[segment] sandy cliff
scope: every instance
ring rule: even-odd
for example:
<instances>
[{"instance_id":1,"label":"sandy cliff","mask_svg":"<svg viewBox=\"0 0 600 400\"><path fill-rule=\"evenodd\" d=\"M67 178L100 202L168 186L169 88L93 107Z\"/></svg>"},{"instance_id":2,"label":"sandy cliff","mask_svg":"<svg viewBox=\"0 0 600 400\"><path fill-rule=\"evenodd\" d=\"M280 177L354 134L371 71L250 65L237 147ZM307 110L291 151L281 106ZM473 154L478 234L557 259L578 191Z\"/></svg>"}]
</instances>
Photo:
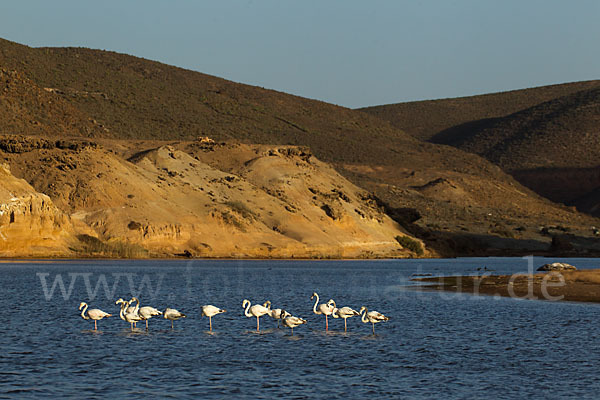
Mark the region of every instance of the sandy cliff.
<instances>
[{"instance_id":1,"label":"sandy cliff","mask_svg":"<svg viewBox=\"0 0 600 400\"><path fill-rule=\"evenodd\" d=\"M56 207L48 196L37 192L24 180L15 178L11 173L8 165L0 165L0 256L22 256L26 257L45 256L59 256L71 254L69 244L73 238L73 227L68 217Z\"/></svg>"},{"instance_id":2,"label":"sandy cliff","mask_svg":"<svg viewBox=\"0 0 600 400\"><path fill-rule=\"evenodd\" d=\"M9 135L0 138L5 155L15 174L31 183L40 194L34 194L56 213L55 219L43 219L57 237L73 237L72 254L138 257L184 254L205 257L405 257L415 255L400 245L395 237L407 235L379 207L371 195L346 180L331 167L315 158L308 150L292 146L273 146L224 143L178 142L136 142L105 140L93 142L81 139L54 141L38 138ZM20 255L17 248L11 254L7 246L4 255ZM33 188L23 181L19 181L33 192Z\"/></svg>"}]
</instances>

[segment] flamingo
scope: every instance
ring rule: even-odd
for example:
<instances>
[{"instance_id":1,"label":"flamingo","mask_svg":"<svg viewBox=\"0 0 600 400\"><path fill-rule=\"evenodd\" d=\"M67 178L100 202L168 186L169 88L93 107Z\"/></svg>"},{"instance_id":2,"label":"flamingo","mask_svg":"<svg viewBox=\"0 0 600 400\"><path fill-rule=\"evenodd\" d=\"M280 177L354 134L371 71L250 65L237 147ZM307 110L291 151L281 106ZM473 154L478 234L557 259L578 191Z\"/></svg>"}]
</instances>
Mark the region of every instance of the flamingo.
<instances>
[{"instance_id":1,"label":"flamingo","mask_svg":"<svg viewBox=\"0 0 600 400\"><path fill-rule=\"evenodd\" d=\"M142 320L142 318L136 313L131 312L127 312L129 306L130 307L131 302L127 302L121 298L120 298L114 303L117 304L121 304L120 317L123 320L131 324L131 330L133 331L134 327L134 323Z\"/></svg>"},{"instance_id":2,"label":"flamingo","mask_svg":"<svg viewBox=\"0 0 600 400\"><path fill-rule=\"evenodd\" d=\"M251 302L249 300L245 299L242 304L242 306L244 309L244 313L246 317L256 317L257 323L257 332L259 332L259 318L264 315L270 313L271 309L263 305L257 305L251 306ZM270 302L266 302L269 306L270 308Z\"/></svg>"},{"instance_id":3,"label":"flamingo","mask_svg":"<svg viewBox=\"0 0 600 400\"><path fill-rule=\"evenodd\" d=\"M90 319L94 320L94 326L95 326L94 330L97 330L97 320L100 320L106 317L110 317L113 315L103 311L99 309L91 309L88 311L86 316L86 311L88 308L88 304L82 301L79 306L79 310L82 310L81 317L86 320Z\"/></svg>"},{"instance_id":4,"label":"flamingo","mask_svg":"<svg viewBox=\"0 0 600 400\"><path fill-rule=\"evenodd\" d=\"M219 314L224 313L227 311L224 309L219 309L219 308L212 305L205 305L203 306L202 307L202 312L201 316L205 316L209 317L209 322L210 330L212 333L212 317Z\"/></svg>"},{"instance_id":5,"label":"flamingo","mask_svg":"<svg viewBox=\"0 0 600 400\"><path fill-rule=\"evenodd\" d=\"M344 320L345 328L345 332L347 332L347 318L349 318L355 316L359 316L360 314L359 312L349 307L343 307L338 309L337 307L334 309L332 314L333 318L343 318ZM335 305L335 301L333 304Z\"/></svg>"},{"instance_id":6,"label":"flamingo","mask_svg":"<svg viewBox=\"0 0 600 400\"><path fill-rule=\"evenodd\" d=\"M369 312L367 308L367 307L362 306L359 312L362 316L361 319L363 323L368 323L368 322L372 323L373 331L373 335L375 334L374 327L375 323L382 322L387 322L390 318L376 311L371 311Z\"/></svg>"},{"instance_id":7,"label":"flamingo","mask_svg":"<svg viewBox=\"0 0 600 400\"><path fill-rule=\"evenodd\" d=\"M142 318L142 320L145 320L146 324L146 330L148 330L148 320L154 316L162 315L162 312L155 308L149 306L145 306L140 308L139 299L135 297L130 301L136 301L137 303L136 307L134 308L134 312ZM132 307L128 307L128 311L130 308Z\"/></svg>"},{"instance_id":8,"label":"flamingo","mask_svg":"<svg viewBox=\"0 0 600 400\"><path fill-rule=\"evenodd\" d=\"M296 327L302 324L305 324L307 321L301 318L292 316L292 315L284 311L285 315L286 315L282 320L282 324L287 327L291 328L291 334L293 337L293 331L294 327Z\"/></svg>"},{"instance_id":9,"label":"flamingo","mask_svg":"<svg viewBox=\"0 0 600 400\"><path fill-rule=\"evenodd\" d=\"M166 320L167 319L171 320L172 330L173 328L173 321L181 318L185 318L187 316L175 309L168 308L164 311L163 316Z\"/></svg>"},{"instance_id":10,"label":"flamingo","mask_svg":"<svg viewBox=\"0 0 600 400\"><path fill-rule=\"evenodd\" d=\"M292 316L288 312L279 308L275 309L272 309L269 314L272 318L277 320L277 325L279 329L280 321L282 320L289 316Z\"/></svg>"},{"instance_id":11,"label":"flamingo","mask_svg":"<svg viewBox=\"0 0 600 400\"><path fill-rule=\"evenodd\" d=\"M328 319L327 317L333 313L333 309L335 308L335 303L332 298L329 300L327 304L322 304L318 305L319 301L319 296L315 291L311 297L311 301L316 296L316 300L313 308L313 312L318 315L325 315L326 321L326 331L328 331ZM318 306L318 311L317 309Z\"/></svg>"},{"instance_id":12,"label":"flamingo","mask_svg":"<svg viewBox=\"0 0 600 400\"><path fill-rule=\"evenodd\" d=\"M128 303L129 304L126 309L125 312L127 314L133 313L134 314L138 314L138 311L140 306L139 299L135 298L137 297L132 297ZM136 302L136 306L129 305L135 301ZM134 322L134 327L138 327L136 325L136 322Z\"/></svg>"},{"instance_id":13,"label":"flamingo","mask_svg":"<svg viewBox=\"0 0 600 400\"><path fill-rule=\"evenodd\" d=\"M288 313L280 308L275 309L271 309L271 303L270 301L266 301L263 305L265 307L269 309L271 311L267 314L272 318L277 320L277 325L279 329L279 321L288 316L292 315Z\"/></svg>"}]
</instances>

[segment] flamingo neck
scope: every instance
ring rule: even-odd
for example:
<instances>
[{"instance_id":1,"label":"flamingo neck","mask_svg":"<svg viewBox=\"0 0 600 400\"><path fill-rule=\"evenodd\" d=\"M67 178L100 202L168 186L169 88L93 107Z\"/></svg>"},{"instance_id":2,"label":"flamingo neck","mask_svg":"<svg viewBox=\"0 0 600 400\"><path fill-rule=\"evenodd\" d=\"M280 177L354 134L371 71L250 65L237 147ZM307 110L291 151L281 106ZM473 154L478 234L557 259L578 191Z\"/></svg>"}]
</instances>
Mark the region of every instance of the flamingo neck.
<instances>
[{"instance_id":1,"label":"flamingo neck","mask_svg":"<svg viewBox=\"0 0 600 400\"><path fill-rule=\"evenodd\" d=\"M315 293L316 300L313 308L313 312L316 314L321 314L320 311L317 311L317 307L319 300L319 295Z\"/></svg>"},{"instance_id":2,"label":"flamingo neck","mask_svg":"<svg viewBox=\"0 0 600 400\"><path fill-rule=\"evenodd\" d=\"M90 318L89 315L87 315L85 314L88 308L88 304L85 304L81 313L81 317L86 320Z\"/></svg>"},{"instance_id":3,"label":"flamingo neck","mask_svg":"<svg viewBox=\"0 0 600 400\"><path fill-rule=\"evenodd\" d=\"M135 298L136 304L135 308L133 312L134 314L138 314L137 313L140 307L140 302L138 298L137 297Z\"/></svg>"},{"instance_id":4,"label":"flamingo neck","mask_svg":"<svg viewBox=\"0 0 600 400\"><path fill-rule=\"evenodd\" d=\"M126 321L124 314L124 310L128 307L129 303L127 302L123 302L122 304L121 302L120 317L121 319L125 321Z\"/></svg>"},{"instance_id":5,"label":"flamingo neck","mask_svg":"<svg viewBox=\"0 0 600 400\"><path fill-rule=\"evenodd\" d=\"M361 317L362 322L365 323L369 322L367 316L368 309L367 311L366 307L363 311L363 313Z\"/></svg>"},{"instance_id":6,"label":"flamingo neck","mask_svg":"<svg viewBox=\"0 0 600 400\"><path fill-rule=\"evenodd\" d=\"M250 317L254 316L249 312L250 306L251 308L251 304L249 301L246 303L246 307L244 312L246 317Z\"/></svg>"}]
</instances>

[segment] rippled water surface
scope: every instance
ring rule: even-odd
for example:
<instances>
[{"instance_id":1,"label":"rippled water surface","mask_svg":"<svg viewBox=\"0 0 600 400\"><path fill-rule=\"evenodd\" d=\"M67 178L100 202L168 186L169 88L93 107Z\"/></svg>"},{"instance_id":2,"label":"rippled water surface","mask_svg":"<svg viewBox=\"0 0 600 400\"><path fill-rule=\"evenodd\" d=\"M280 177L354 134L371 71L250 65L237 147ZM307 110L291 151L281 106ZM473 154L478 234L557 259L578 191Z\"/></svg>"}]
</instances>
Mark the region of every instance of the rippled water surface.
<instances>
[{"instance_id":1,"label":"rippled water surface","mask_svg":"<svg viewBox=\"0 0 600 400\"><path fill-rule=\"evenodd\" d=\"M595 398L600 391L600 334L598 305L536 301L418 291L410 287L413 274L476 274L484 266L501 274L528 270L526 259L484 259L364 261L116 261L25 262L0 264L0 308L4 317L0 325L0 397L114 398L151 396L155 398L250 398L441 398ZM357 317L348 320L349 333L344 334L342 320L330 320L330 332L326 334L324 317L312 313L311 292L319 292L322 302L334 297L338 305L359 308L363 305L389 315L390 322L377 324L375 334ZM189 317L176 322L174 331L165 319L151 319L149 330L130 331L128 324L118 318L117 297L127 298L138 293L143 305L177 308ZM261 332L256 334L256 320L244 317L241 303L244 298L261 303L266 300L308 320L308 324L295 329L293 337L268 317L261 318ZM93 332L93 321L82 320L77 309L81 300L116 316L98 322L99 331ZM208 319L200 317L200 305L213 304L229 311L213 319L214 334L208 332ZM600 267L600 260L566 260L582 268ZM536 267L549 260L534 259ZM64 283L64 294L56 278Z\"/></svg>"}]
</instances>

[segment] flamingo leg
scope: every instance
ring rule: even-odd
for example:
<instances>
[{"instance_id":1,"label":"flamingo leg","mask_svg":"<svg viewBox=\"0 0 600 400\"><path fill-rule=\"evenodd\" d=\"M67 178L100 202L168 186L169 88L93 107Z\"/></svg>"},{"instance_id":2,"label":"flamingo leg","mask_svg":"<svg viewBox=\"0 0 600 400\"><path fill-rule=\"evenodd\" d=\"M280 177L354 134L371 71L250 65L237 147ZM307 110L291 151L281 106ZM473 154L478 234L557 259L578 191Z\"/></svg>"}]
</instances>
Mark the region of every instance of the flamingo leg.
<instances>
[{"instance_id":1,"label":"flamingo leg","mask_svg":"<svg viewBox=\"0 0 600 400\"><path fill-rule=\"evenodd\" d=\"M372 327L373 329L372 332L373 330L373 335L375 335L374 327L374 323L372 323Z\"/></svg>"},{"instance_id":2,"label":"flamingo leg","mask_svg":"<svg viewBox=\"0 0 600 400\"><path fill-rule=\"evenodd\" d=\"M148 320L146 320L146 330L148 330Z\"/></svg>"},{"instance_id":3,"label":"flamingo leg","mask_svg":"<svg viewBox=\"0 0 600 400\"><path fill-rule=\"evenodd\" d=\"M259 332L259 317L258 316L256 317L257 321L257 332Z\"/></svg>"},{"instance_id":4,"label":"flamingo leg","mask_svg":"<svg viewBox=\"0 0 600 400\"><path fill-rule=\"evenodd\" d=\"M345 332L347 332L347 320L348 319L344 318L345 328Z\"/></svg>"},{"instance_id":5,"label":"flamingo leg","mask_svg":"<svg viewBox=\"0 0 600 400\"><path fill-rule=\"evenodd\" d=\"M293 326L291 329L292 337L293 335Z\"/></svg>"},{"instance_id":6,"label":"flamingo leg","mask_svg":"<svg viewBox=\"0 0 600 400\"><path fill-rule=\"evenodd\" d=\"M94 320L95 326L95 330L97 330L97 322L98 321Z\"/></svg>"},{"instance_id":7,"label":"flamingo leg","mask_svg":"<svg viewBox=\"0 0 600 400\"><path fill-rule=\"evenodd\" d=\"M210 330L212 333L212 318L213 317L209 316L209 322Z\"/></svg>"},{"instance_id":8,"label":"flamingo leg","mask_svg":"<svg viewBox=\"0 0 600 400\"><path fill-rule=\"evenodd\" d=\"M328 317L329 316L325 315L326 319L326 331L328 331Z\"/></svg>"},{"instance_id":9,"label":"flamingo leg","mask_svg":"<svg viewBox=\"0 0 600 400\"><path fill-rule=\"evenodd\" d=\"M173 320L171 320L172 327L172 331L174 329L173 324Z\"/></svg>"}]
</instances>

